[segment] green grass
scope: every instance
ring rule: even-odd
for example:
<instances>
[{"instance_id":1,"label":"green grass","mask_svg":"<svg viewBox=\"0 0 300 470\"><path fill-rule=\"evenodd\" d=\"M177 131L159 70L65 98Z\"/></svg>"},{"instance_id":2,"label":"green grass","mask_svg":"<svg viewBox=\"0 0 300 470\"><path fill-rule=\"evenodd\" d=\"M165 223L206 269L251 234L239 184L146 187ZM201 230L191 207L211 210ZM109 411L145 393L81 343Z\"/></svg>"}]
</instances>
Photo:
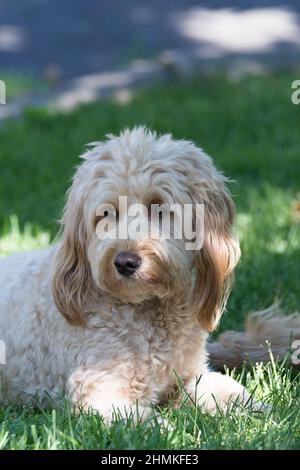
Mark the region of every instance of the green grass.
<instances>
[{"instance_id":1,"label":"green grass","mask_svg":"<svg viewBox=\"0 0 300 470\"><path fill-rule=\"evenodd\" d=\"M37 411L29 407L20 408L13 406L0 409L0 449L110 449L259 449L299 449L300 435L299 423L300 415L300 381L282 368L271 363L267 366L257 367L255 371L245 373L243 381L251 391L255 391L256 397L264 397L274 407L271 411L264 413L256 413L234 410L226 413L219 411L214 416L201 412L188 398L178 411L171 407L161 410L164 418L168 420L168 430L157 423L155 417L133 427L131 420L117 419L109 428L98 414L84 413L75 414L68 403L59 407L52 405L48 411L43 410Z\"/></svg>"},{"instance_id":2,"label":"green grass","mask_svg":"<svg viewBox=\"0 0 300 470\"><path fill-rule=\"evenodd\" d=\"M47 88L46 83L41 80L38 80L29 75L21 75L9 72L4 70L0 70L0 80L4 81L6 86L6 102L9 103L14 100L29 94L33 92L44 92Z\"/></svg>"},{"instance_id":3,"label":"green grass","mask_svg":"<svg viewBox=\"0 0 300 470\"><path fill-rule=\"evenodd\" d=\"M290 99L291 83L297 77L283 73L276 76L246 78L238 82L232 82L221 76L198 79L183 83L163 85L158 84L147 90L138 93L131 103L122 106L111 102L102 102L87 106L68 115L55 115L43 110L29 110L22 121L8 123L0 132L0 256L15 251L45 246L56 235L57 227L55 221L59 216L73 168L79 161L77 157L84 149L85 143L103 138L106 133L116 132L127 126L145 124L161 133L171 131L175 137L192 139L213 156L216 163L225 173L235 180L231 185L237 207L236 230L241 240L242 260L237 270L235 286L219 330L242 328L248 311L266 307L277 298L281 299L282 308L288 313L299 309L300 221L293 206L300 200L300 148L299 141L300 107L292 104ZM171 408L164 410L175 430L167 433L148 423L135 429L119 421L109 429L103 424L100 417L83 415L77 417L65 406L47 411L35 411L28 407L23 408L9 407L1 409L0 445L5 448L158 448L300 448L300 392L299 377L271 363L264 372L260 367L240 379L273 406L272 411L261 415L244 412L212 417L199 412L195 407L185 405L179 412Z\"/></svg>"}]
</instances>

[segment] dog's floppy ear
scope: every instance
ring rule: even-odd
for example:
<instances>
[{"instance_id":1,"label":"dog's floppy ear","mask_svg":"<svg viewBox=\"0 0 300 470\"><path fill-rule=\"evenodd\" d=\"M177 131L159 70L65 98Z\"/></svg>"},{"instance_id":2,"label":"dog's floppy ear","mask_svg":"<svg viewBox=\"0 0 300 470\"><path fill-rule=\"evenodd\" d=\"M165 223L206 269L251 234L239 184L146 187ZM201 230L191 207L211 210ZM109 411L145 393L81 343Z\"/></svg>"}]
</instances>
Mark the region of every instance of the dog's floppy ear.
<instances>
[{"instance_id":1,"label":"dog's floppy ear","mask_svg":"<svg viewBox=\"0 0 300 470\"><path fill-rule=\"evenodd\" d=\"M216 327L226 303L230 290L233 278L234 269L239 259L240 255L239 243L231 233L231 227L235 212L235 208L230 195L224 185L224 178L220 175L219 181L215 181L212 187L206 188L204 198L199 195L198 202L204 203L204 240L202 248L197 252L195 257L196 279L194 284L193 301L194 311L198 320L202 327L208 331L213 331Z\"/></svg>"},{"instance_id":2,"label":"dog's floppy ear","mask_svg":"<svg viewBox=\"0 0 300 470\"><path fill-rule=\"evenodd\" d=\"M73 185L70 190L62 219L62 239L58 248L54 262L52 281L52 291L55 303L60 312L71 324L84 325L84 311L87 303L87 299L91 299L92 279L91 272L86 253L87 235L85 226L82 199L78 195L77 178L75 177Z\"/></svg>"}]
</instances>

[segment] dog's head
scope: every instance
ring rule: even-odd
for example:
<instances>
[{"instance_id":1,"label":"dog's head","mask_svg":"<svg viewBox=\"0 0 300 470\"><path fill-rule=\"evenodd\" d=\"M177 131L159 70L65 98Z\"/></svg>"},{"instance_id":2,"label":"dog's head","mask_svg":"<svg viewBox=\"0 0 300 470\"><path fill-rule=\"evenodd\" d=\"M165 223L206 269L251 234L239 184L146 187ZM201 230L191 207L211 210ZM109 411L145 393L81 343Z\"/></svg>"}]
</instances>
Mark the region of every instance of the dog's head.
<instances>
[{"instance_id":1,"label":"dog's head","mask_svg":"<svg viewBox=\"0 0 300 470\"><path fill-rule=\"evenodd\" d=\"M53 278L53 295L59 311L72 323L84 323L85 313L100 301L103 292L122 303L140 304L150 298L181 300L206 330L211 331L215 328L226 301L234 268L239 258L239 246L230 231L234 213L234 205L225 186L226 179L214 166L210 158L192 143L184 140L176 141L169 135L159 136L143 128L136 128L131 131L127 130L118 137L111 136L103 143L97 144L84 155L84 163L79 167L70 189L62 221L63 231L61 243L56 256ZM191 239L187 239L185 222L191 222L194 234L203 229L201 244L192 249L188 248ZM172 211L173 204L180 208L188 208L189 217ZM204 224L198 227L197 205L201 205ZM164 214L170 226L169 234L165 237L162 222ZM135 207L134 212L130 214L130 207ZM178 223L182 226L178 233Z\"/></svg>"}]
</instances>

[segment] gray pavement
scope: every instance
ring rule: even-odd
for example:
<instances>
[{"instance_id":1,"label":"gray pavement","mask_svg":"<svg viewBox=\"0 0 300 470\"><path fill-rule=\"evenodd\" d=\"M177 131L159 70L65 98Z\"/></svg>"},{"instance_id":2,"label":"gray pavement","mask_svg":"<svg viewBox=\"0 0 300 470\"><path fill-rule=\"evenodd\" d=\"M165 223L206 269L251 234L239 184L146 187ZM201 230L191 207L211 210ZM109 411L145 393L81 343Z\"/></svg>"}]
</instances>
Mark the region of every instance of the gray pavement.
<instances>
[{"instance_id":1,"label":"gray pavement","mask_svg":"<svg viewBox=\"0 0 300 470\"><path fill-rule=\"evenodd\" d=\"M30 74L39 79L44 78L56 83L54 101L62 103L66 108L83 101L88 101L108 91L126 87L158 75L164 70L175 66L184 72L196 67L204 70L211 67L238 67L243 63L246 69L261 70L267 67L300 66L300 1L292 0L240 0L216 0L206 1L184 0L0 0L0 73ZM24 105L20 102L10 107L0 107L0 117L17 114ZM35 96L28 101L36 102L40 100Z\"/></svg>"},{"instance_id":2,"label":"gray pavement","mask_svg":"<svg viewBox=\"0 0 300 470\"><path fill-rule=\"evenodd\" d=\"M125 65L135 58L147 59L156 57L162 50L173 49L196 55L203 61L218 61L237 56L267 61L287 62L300 61L300 0L265 0L259 1L215 0L207 1L183 0L0 0L0 70L7 69L21 73L31 73L38 77L56 72L64 79L111 69ZM236 46L231 48L226 39L238 25L240 29L240 37L237 31ZM255 35L261 36L263 30L268 38L255 41ZM251 13L256 11L256 17L252 15L252 26L243 28L243 23L251 23ZM249 46L238 48L238 42L249 41ZM222 24L227 24L225 29L222 36ZM259 12L266 12L260 20ZM270 25L260 23L270 21ZM226 44L222 48L222 39ZM297 35L296 25L298 25L298 40ZM200 22L197 27L197 16Z\"/></svg>"}]
</instances>

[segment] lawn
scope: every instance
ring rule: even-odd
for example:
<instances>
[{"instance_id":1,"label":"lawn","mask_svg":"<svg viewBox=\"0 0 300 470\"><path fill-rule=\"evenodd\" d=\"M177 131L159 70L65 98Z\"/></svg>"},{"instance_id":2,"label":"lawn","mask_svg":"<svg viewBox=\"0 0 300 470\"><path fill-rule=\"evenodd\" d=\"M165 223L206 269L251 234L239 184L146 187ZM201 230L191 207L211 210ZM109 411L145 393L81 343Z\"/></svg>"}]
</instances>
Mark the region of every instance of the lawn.
<instances>
[{"instance_id":1,"label":"lawn","mask_svg":"<svg viewBox=\"0 0 300 470\"><path fill-rule=\"evenodd\" d=\"M9 71L1 70L1 80L5 82L6 90L6 102L9 103L14 99L19 98L23 98L28 95L32 93L36 93L37 91L42 92L47 90L47 84L49 88L49 84L45 81L35 79L30 75L23 75L11 73Z\"/></svg>"},{"instance_id":2,"label":"lawn","mask_svg":"<svg viewBox=\"0 0 300 470\"><path fill-rule=\"evenodd\" d=\"M172 132L175 137L192 139L214 157L215 164L234 180L231 185L238 211L235 229L241 239L242 259L237 270L235 286L218 331L241 328L248 311L268 307L276 298L280 298L283 311L290 313L300 308L300 209L300 147L299 143L300 107L291 103L291 82L298 77L283 73L277 75L262 77L248 77L234 83L222 75L170 84L156 84L146 91L138 92L130 103L104 102L88 105L68 115L51 114L42 109L28 111L21 121L7 123L0 131L0 256L13 252L48 245L57 233L57 222L72 172L86 143L102 139L106 133L117 132L124 127L145 124L161 133ZM163 410L173 427L173 431L165 432L157 425L143 424L134 429L127 423L117 420L110 429L106 427L99 416L83 414L75 417L67 405L45 411L28 408L5 407L0 410L0 447L9 449L88 448L130 449L135 448L160 449L164 448L239 449L285 449L300 448L300 391L299 376L271 362L264 368L259 366L240 375L236 374L258 397L262 397L273 406L270 412L259 415L248 412L222 414L212 417L187 404L177 411L167 408Z\"/></svg>"}]
</instances>

